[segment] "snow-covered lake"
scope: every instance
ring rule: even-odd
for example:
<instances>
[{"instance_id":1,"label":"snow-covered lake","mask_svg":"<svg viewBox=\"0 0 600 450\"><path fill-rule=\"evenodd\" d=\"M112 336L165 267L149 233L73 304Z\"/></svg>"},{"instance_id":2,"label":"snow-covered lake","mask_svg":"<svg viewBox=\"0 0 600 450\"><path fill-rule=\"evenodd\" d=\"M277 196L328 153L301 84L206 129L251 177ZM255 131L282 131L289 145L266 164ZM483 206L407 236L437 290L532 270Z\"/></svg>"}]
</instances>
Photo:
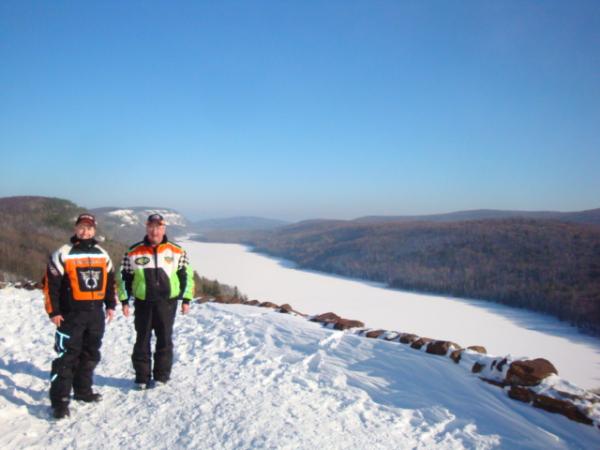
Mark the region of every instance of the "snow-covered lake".
<instances>
[{"instance_id":1,"label":"snow-covered lake","mask_svg":"<svg viewBox=\"0 0 600 450\"><path fill-rule=\"evenodd\" d=\"M308 314L314 314L332 311L344 317L362 320L369 327L414 333L423 336L454 341L464 346L473 345L484 345L490 354L537 357L546 358L554 363L561 376L585 388L600 388L600 339L581 334L573 327L552 317L487 302L413 293L387 289L381 285L317 272L297 269L293 263L252 252L248 247L234 244L205 243L183 240L182 243L190 256L193 267L200 275L236 286L251 299L291 304L295 309Z\"/></svg>"}]
</instances>

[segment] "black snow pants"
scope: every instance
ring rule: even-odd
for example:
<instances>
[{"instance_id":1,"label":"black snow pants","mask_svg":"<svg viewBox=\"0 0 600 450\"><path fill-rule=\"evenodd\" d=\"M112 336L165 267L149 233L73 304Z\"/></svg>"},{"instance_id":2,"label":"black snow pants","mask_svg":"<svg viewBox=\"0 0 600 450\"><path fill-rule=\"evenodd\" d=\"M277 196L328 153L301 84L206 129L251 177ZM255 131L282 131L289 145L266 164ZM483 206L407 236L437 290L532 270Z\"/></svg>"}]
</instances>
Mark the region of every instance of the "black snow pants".
<instances>
[{"instance_id":1,"label":"black snow pants","mask_svg":"<svg viewBox=\"0 0 600 450\"><path fill-rule=\"evenodd\" d=\"M173 359L173 350L172 333L178 303L176 299L164 299L153 301L143 301L135 299L135 329L137 334L132 356L132 362L136 374L135 383L147 383L153 377L157 381L167 382L170 377ZM154 354L154 368L151 367L151 344L152 330L156 337L156 346Z\"/></svg>"},{"instance_id":2,"label":"black snow pants","mask_svg":"<svg viewBox=\"0 0 600 450\"><path fill-rule=\"evenodd\" d=\"M100 350L105 327L105 319L103 306L100 301L99 304L88 310L72 311L63 315L64 319L55 334L55 350L59 356L52 362L50 396L52 406L69 402L72 387L76 394L86 395L92 392L93 376L94 370L101 358Z\"/></svg>"}]
</instances>

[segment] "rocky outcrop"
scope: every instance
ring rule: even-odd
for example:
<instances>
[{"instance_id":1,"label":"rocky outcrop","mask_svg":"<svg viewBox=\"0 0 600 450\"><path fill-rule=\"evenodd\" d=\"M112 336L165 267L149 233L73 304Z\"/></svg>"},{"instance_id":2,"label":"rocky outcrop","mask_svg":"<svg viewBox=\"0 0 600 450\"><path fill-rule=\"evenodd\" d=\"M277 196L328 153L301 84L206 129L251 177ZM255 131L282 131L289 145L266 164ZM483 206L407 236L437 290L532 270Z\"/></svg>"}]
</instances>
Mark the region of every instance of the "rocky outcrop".
<instances>
[{"instance_id":1,"label":"rocky outcrop","mask_svg":"<svg viewBox=\"0 0 600 450\"><path fill-rule=\"evenodd\" d=\"M506 376L506 383L511 385L528 386L536 386L544 379L553 374L558 374L558 372L552 363L547 360L542 358L531 360L516 361L511 364Z\"/></svg>"}]
</instances>

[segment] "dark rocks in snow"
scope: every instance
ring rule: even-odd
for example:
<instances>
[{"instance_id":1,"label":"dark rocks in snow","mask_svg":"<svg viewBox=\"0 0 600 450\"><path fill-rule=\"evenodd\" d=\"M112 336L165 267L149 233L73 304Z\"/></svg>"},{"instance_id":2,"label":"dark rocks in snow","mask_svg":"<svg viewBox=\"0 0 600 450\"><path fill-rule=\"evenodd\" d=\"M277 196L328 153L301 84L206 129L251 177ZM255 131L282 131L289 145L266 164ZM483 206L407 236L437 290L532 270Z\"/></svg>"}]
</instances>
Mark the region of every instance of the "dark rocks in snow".
<instances>
[{"instance_id":1,"label":"dark rocks in snow","mask_svg":"<svg viewBox=\"0 0 600 450\"><path fill-rule=\"evenodd\" d=\"M462 357L462 353L464 352L464 349L458 349L451 352L450 357L454 362L458 364L460 361Z\"/></svg>"},{"instance_id":2,"label":"dark rocks in snow","mask_svg":"<svg viewBox=\"0 0 600 450\"><path fill-rule=\"evenodd\" d=\"M420 338L418 336L414 334L406 333L402 333L400 336L399 341L404 344L411 344Z\"/></svg>"},{"instance_id":3,"label":"dark rocks in snow","mask_svg":"<svg viewBox=\"0 0 600 450\"><path fill-rule=\"evenodd\" d=\"M363 327L366 325L362 322L357 320L355 320L340 318L339 320L335 322L334 327L337 330L344 330L354 328L358 328Z\"/></svg>"},{"instance_id":4,"label":"dark rocks in snow","mask_svg":"<svg viewBox=\"0 0 600 450\"><path fill-rule=\"evenodd\" d=\"M341 319L341 317L332 312L328 312L312 317L310 320L314 322L325 323L334 323L339 320Z\"/></svg>"},{"instance_id":5,"label":"dark rocks in snow","mask_svg":"<svg viewBox=\"0 0 600 450\"><path fill-rule=\"evenodd\" d=\"M512 362L506 375L506 382L511 385L530 386L538 385L543 379L553 374L558 374L558 372L554 365L547 360L542 358L531 360L524 360Z\"/></svg>"},{"instance_id":6,"label":"dark rocks in snow","mask_svg":"<svg viewBox=\"0 0 600 450\"><path fill-rule=\"evenodd\" d=\"M524 387L516 386L512 386L508 392L509 397L516 400L523 402L528 403L532 402L535 394L528 389Z\"/></svg>"},{"instance_id":7,"label":"dark rocks in snow","mask_svg":"<svg viewBox=\"0 0 600 450\"><path fill-rule=\"evenodd\" d=\"M477 345L473 345L475 346L470 346L466 348L469 350L470 350L483 354L487 354L487 351L485 347Z\"/></svg>"},{"instance_id":8,"label":"dark rocks in snow","mask_svg":"<svg viewBox=\"0 0 600 450\"><path fill-rule=\"evenodd\" d=\"M446 355L452 346L453 347L459 349L461 347L457 344L450 341L443 341L437 340L428 344L426 351L428 353L438 355Z\"/></svg>"},{"instance_id":9,"label":"dark rocks in snow","mask_svg":"<svg viewBox=\"0 0 600 450\"><path fill-rule=\"evenodd\" d=\"M266 301L261 303L257 306L261 307L272 308L276 309L279 308L279 305L276 304L268 301Z\"/></svg>"},{"instance_id":10,"label":"dark rocks in snow","mask_svg":"<svg viewBox=\"0 0 600 450\"><path fill-rule=\"evenodd\" d=\"M416 340L411 344L411 348L418 349L422 349L420 348L427 344L428 344L433 341L433 339L425 337L420 337L420 338Z\"/></svg>"},{"instance_id":11,"label":"dark rocks in snow","mask_svg":"<svg viewBox=\"0 0 600 450\"><path fill-rule=\"evenodd\" d=\"M364 323L357 320L344 319L332 312L328 312L320 315L315 316L310 319L311 321L316 322L322 323L326 325L331 325L335 329L340 330L344 330L352 328L357 328L364 327Z\"/></svg>"},{"instance_id":12,"label":"dark rocks in snow","mask_svg":"<svg viewBox=\"0 0 600 450\"><path fill-rule=\"evenodd\" d=\"M473 372L471 373L480 373L483 369L485 366L485 365L478 362L475 362L472 367L471 371Z\"/></svg>"},{"instance_id":13,"label":"dark rocks in snow","mask_svg":"<svg viewBox=\"0 0 600 450\"><path fill-rule=\"evenodd\" d=\"M558 413L563 415L572 420L585 424L592 425L594 422L578 409L577 406L567 401L562 400L542 395L535 395L533 401L533 406L540 408L553 413Z\"/></svg>"},{"instance_id":14,"label":"dark rocks in snow","mask_svg":"<svg viewBox=\"0 0 600 450\"><path fill-rule=\"evenodd\" d=\"M386 332L385 330L372 330L370 331L369 331L364 335L368 338L378 338Z\"/></svg>"}]
</instances>

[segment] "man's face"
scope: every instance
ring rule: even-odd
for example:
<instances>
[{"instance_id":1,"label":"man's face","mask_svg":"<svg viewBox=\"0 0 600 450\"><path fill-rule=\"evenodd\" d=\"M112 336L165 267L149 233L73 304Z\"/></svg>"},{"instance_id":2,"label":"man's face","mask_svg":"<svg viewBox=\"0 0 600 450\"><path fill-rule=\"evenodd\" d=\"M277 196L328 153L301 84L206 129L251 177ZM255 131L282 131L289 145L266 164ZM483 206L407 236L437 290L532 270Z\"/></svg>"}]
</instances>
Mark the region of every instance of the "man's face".
<instances>
[{"instance_id":1,"label":"man's face","mask_svg":"<svg viewBox=\"0 0 600 450\"><path fill-rule=\"evenodd\" d=\"M154 245L161 243L164 237L166 230L166 225L161 225L157 223L151 223L146 226L146 231L148 238L149 242Z\"/></svg>"},{"instance_id":2,"label":"man's face","mask_svg":"<svg viewBox=\"0 0 600 450\"><path fill-rule=\"evenodd\" d=\"M95 227L87 223L81 223L75 226L75 233L78 239L82 240L86 239L90 239L94 237L96 231Z\"/></svg>"}]
</instances>

